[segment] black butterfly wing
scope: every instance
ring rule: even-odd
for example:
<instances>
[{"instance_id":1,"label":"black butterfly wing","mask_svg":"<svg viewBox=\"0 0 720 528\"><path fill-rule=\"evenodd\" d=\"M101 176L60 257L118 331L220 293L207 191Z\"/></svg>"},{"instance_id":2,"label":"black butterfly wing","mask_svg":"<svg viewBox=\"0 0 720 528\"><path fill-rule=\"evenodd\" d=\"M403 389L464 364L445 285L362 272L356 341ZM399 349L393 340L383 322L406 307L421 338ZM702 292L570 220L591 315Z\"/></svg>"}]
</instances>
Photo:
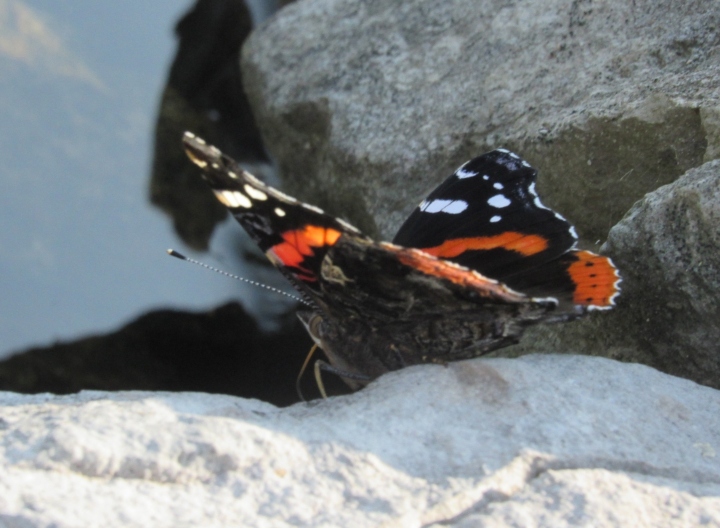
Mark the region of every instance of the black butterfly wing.
<instances>
[{"instance_id":1,"label":"black butterfly wing","mask_svg":"<svg viewBox=\"0 0 720 528\"><path fill-rule=\"evenodd\" d=\"M393 242L401 246L418 248L437 257L453 261L506 284L518 291L535 296L551 296L580 305L603 307L609 303L617 292L618 275L608 258L574 250L577 239L573 226L559 214L542 204L535 189L537 171L528 163L515 154L504 149L499 149L468 161L434 190L413 212L399 230ZM602 268L599 273L587 273L579 269L578 261L584 266ZM600 294L592 297L584 291L588 288L599 288Z\"/></svg>"},{"instance_id":2,"label":"black butterfly wing","mask_svg":"<svg viewBox=\"0 0 720 528\"><path fill-rule=\"evenodd\" d=\"M325 213L318 208L301 202L265 184L241 168L234 160L190 133L185 133L182 144L191 160L202 169L204 178L219 200L242 226L276 267L286 276L307 301L316 306L321 303L320 279L322 263L328 251L344 234L362 239L366 238L358 230L346 222Z\"/></svg>"}]
</instances>

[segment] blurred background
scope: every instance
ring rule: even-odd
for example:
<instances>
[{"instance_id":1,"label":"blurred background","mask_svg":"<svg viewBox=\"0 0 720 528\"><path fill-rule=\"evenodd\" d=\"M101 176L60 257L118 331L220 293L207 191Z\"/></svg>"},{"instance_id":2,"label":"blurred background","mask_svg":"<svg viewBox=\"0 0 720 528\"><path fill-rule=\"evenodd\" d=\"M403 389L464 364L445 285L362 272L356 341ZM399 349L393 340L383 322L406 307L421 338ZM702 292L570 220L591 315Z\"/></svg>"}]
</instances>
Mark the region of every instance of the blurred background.
<instances>
[{"instance_id":1,"label":"blurred background","mask_svg":"<svg viewBox=\"0 0 720 528\"><path fill-rule=\"evenodd\" d=\"M171 247L224 269L286 289L286 285L247 242L239 226L226 217L180 149L182 131L193 130L273 181L273 173L242 92L238 60L240 45L251 29L279 8L278 2L229 0L126 0L122 2L98 2L94 0L0 0L0 142L2 191L0 195L0 360L34 348L41 349L115 331L129 322L157 310L197 311L208 323L206 311L233 301L231 318L250 314L254 320L246 334L263 339L271 331L297 333L292 304L276 294L269 301L264 291L167 257L165 250ZM186 390L186 385L122 384L43 384L24 367L24 374L0 372L0 390L68 392L85 388L166 388ZM191 346L183 353L190 355L213 345L184 335L168 318L146 324L143 328L160 331L154 342L168 342L167 333ZM144 337L120 348L153 348ZM107 358L101 342L94 342L92 354ZM125 362L118 357L103 367L112 371ZM32 377L26 386L16 385L20 377ZM295 344L307 351L305 337ZM181 345L171 343L171 356ZM59 363L70 368L67 355Z\"/></svg>"}]
</instances>

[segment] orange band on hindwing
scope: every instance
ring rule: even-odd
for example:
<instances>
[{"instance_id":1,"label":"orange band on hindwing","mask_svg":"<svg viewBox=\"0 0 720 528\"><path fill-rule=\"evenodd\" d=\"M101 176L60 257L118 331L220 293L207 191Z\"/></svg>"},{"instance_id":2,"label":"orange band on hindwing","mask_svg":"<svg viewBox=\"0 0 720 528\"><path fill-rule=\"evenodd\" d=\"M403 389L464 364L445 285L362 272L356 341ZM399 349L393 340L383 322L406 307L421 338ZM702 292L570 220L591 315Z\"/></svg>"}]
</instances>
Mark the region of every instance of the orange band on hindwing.
<instances>
[{"instance_id":1,"label":"orange band on hindwing","mask_svg":"<svg viewBox=\"0 0 720 528\"><path fill-rule=\"evenodd\" d=\"M567 267L567 271L575 286L573 301L576 305L591 306L598 308L608 308L614 305L614 299L620 291L619 286L620 279L617 270L609 258L586 251L575 251L574 256L578 259Z\"/></svg>"}]
</instances>

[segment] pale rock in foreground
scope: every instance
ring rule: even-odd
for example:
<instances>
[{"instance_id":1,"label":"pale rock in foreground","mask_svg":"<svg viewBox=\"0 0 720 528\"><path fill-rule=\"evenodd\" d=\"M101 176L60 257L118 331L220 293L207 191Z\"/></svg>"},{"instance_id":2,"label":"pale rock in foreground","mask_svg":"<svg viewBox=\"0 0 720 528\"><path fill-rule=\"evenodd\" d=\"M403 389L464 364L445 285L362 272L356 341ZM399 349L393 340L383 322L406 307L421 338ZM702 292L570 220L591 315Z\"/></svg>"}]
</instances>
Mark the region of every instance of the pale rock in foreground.
<instances>
[{"instance_id":1,"label":"pale rock in foreground","mask_svg":"<svg viewBox=\"0 0 720 528\"><path fill-rule=\"evenodd\" d=\"M281 409L263 403L224 396L190 393L82 393L70 396L0 394L0 526L383 526L554 526L639 526L720 526L720 392L637 365L627 365L600 358L546 355L509 359L489 359L413 368L385 376L359 394Z\"/></svg>"}]
</instances>

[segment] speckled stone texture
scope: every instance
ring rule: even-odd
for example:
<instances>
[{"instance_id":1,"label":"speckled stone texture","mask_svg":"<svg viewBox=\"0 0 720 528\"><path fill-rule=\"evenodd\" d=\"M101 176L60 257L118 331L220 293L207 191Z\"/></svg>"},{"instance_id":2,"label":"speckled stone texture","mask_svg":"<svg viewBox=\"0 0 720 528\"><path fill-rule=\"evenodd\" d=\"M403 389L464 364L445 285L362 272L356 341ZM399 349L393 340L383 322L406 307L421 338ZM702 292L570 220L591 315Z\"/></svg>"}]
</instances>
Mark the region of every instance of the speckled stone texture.
<instances>
[{"instance_id":1,"label":"speckled stone texture","mask_svg":"<svg viewBox=\"0 0 720 528\"><path fill-rule=\"evenodd\" d=\"M577 227L583 248L598 250L615 224L645 195L720 156L720 3L709 0L613 1L563 0L503 2L499 0L417 1L308 0L289 6L251 36L244 46L242 63L246 90L267 146L278 161L288 191L351 221L369 234L389 240L406 215L429 191L465 160L501 145L518 153L540 171L538 190L544 202L564 215ZM605 246L628 280L617 310L610 316L603 313L574 324L532 329L520 345L498 352L506 356L545 350L599 355L654 365L666 371L720 388L716 321L706 300L720 296L712 280L690 290L680 286L670 260L644 261L646 241L627 236L624 242ZM688 249L688 253L716 260L718 245ZM688 331L679 324L662 325L677 315L676 321L691 321ZM641 233L655 229L634 218Z\"/></svg>"},{"instance_id":2,"label":"speckled stone texture","mask_svg":"<svg viewBox=\"0 0 720 528\"><path fill-rule=\"evenodd\" d=\"M290 5L250 37L243 49L244 84L268 148L277 159L290 190L352 220L387 240L426 192L467 159L501 145L516 151L541 171L539 187L549 206L557 206L592 244L602 238L638 198L717 155L720 88L720 4L713 1L652 0L593 2L589 0L553 0L543 1L460 0L452 2L388 0L310 0Z\"/></svg>"},{"instance_id":3,"label":"speckled stone texture","mask_svg":"<svg viewBox=\"0 0 720 528\"><path fill-rule=\"evenodd\" d=\"M720 392L640 365L628 365L601 358L535 354L517 359L480 359L443 366L414 367L386 375L361 392L312 405L299 404L282 410L259 401L196 393L88 392L67 396L0 394L0 526L48 526L159 527L221 526L394 527L448 526L558 527L569 526L618 527L631 525L639 527L720 525Z\"/></svg>"}]
</instances>

